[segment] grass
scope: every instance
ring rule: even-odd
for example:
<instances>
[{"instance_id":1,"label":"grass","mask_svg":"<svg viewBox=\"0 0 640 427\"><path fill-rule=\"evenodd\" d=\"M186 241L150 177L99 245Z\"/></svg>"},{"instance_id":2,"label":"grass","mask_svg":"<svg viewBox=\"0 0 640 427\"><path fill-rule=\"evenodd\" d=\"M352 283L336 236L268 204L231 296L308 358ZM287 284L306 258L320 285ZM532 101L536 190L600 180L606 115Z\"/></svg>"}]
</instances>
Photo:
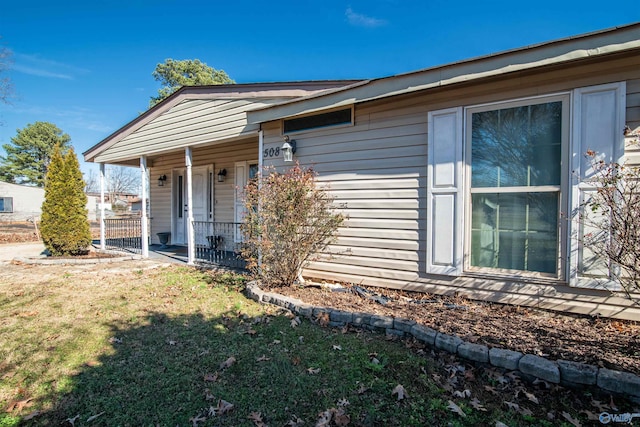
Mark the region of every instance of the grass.
<instances>
[{"instance_id":1,"label":"grass","mask_svg":"<svg viewBox=\"0 0 640 427\"><path fill-rule=\"evenodd\" d=\"M496 420L508 425L571 425L561 414L584 419L586 415L577 413L573 394L562 391L534 391L540 398L538 405L526 400L522 393L508 399L522 408L517 410L504 404L506 394L490 392L511 380L493 371L461 364L451 357L368 332L322 328L304 319L293 328L291 314L257 304L241 295L244 278L230 274L214 276L188 268L171 267L151 270L139 269L94 272L72 269L56 275L34 272L37 280L21 283L0 278L0 405L0 426L29 425L86 425L239 426L266 425L314 426L326 410L333 414L332 425L397 426L451 425L496 425ZM232 410L220 414L215 411L225 401L234 405ZM409 396L400 400L393 391L401 384ZM468 388L473 395L458 397L451 393ZM472 398L480 399L484 411L471 404ZM458 404L459 413L451 410L450 402Z\"/></svg>"}]
</instances>

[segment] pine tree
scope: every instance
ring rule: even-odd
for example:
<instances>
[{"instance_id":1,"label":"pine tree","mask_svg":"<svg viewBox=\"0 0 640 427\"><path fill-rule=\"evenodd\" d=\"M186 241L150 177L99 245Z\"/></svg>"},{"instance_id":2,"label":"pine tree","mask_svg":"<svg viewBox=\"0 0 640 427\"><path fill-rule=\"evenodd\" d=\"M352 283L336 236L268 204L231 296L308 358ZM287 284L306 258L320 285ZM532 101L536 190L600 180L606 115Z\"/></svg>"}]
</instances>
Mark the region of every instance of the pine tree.
<instances>
[{"instance_id":1,"label":"pine tree","mask_svg":"<svg viewBox=\"0 0 640 427\"><path fill-rule=\"evenodd\" d=\"M7 156L0 156L0 178L4 181L19 184L32 185L40 187L44 186L44 181L54 147L59 146L64 154L69 147L71 139L69 135L65 133L52 123L46 122L36 122L28 125L23 129L18 129L16 136L11 139L11 144L2 144Z\"/></svg>"},{"instance_id":2,"label":"pine tree","mask_svg":"<svg viewBox=\"0 0 640 427\"><path fill-rule=\"evenodd\" d=\"M41 233L45 246L53 256L70 255L76 256L86 254L91 243L91 234L86 209L87 199L84 189L85 185L77 158L73 149L69 150L66 155L62 154L60 146L56 146L52 155L45 181L45 199L42 206Z\"/></svg>"}]
</instances>

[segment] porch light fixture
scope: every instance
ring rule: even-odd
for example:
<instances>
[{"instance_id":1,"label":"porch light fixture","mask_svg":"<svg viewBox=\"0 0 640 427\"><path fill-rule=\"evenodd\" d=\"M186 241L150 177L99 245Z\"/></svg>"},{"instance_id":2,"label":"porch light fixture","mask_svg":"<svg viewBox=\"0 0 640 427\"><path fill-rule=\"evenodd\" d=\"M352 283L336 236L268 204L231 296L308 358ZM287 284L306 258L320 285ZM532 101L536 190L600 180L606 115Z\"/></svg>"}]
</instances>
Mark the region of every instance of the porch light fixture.
<instances>
[{"instance_id":1,"label":"porch light fixture","mask_svg":"<svg viewBox=\"0 0 640 427\"><path fill-rule=\"evenodd\" d=\"M166 175L165 174L158 176L158 186L160 187L164 186L164 184L167 179Z\"/></svg>"},{"instance_id":2,"label":"porch light fixture","mask_svg":"<svg viewBox=\"0 0 640 427\"><path fill-rule=\"evenodd\" d=\"M221 169L217 175L217 181L220 182L224 182L226 177L227 173L226 169Z\"/></svg>"},{"instance_id":3,"label":"porch light fixture","mask_svg":"<svg viewBox=\"0 0 640 427\"><path fill-rule=\"evenodd\" d=\"M289 136L285 134L284 139L285 142L281 148L285 162L292 162L293 160L293 155L296 151L296 141L294 140L290 140Z\"/></svg>"}]
</instances>

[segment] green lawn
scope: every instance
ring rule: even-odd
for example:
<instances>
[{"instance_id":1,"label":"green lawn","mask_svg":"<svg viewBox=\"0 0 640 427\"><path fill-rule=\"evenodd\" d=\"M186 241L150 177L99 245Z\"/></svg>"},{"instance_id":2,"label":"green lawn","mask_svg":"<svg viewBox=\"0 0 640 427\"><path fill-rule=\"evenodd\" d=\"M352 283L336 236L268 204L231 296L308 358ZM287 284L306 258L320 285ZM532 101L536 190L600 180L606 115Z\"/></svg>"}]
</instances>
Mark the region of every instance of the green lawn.
<instances>
[{"instance_id":1,"label":"green lawn","mask_svg":"<svg viewBox=\"0 0 640 427\"><path fill-rule=\"evenodd\" d=\"M26 283L0 280L0 422L0 426L26 425L181 426L353 426L498 425L571 425L570 420L586 420L589 414L579 411L587 400L598 396L570 393L562 388L526 385L514 376L506 376L496 370L468 365L453 358L403 341L388 340L384 336L368 332L323 328L302 318L300 324L288 313L257 304L241 295L242 278L227 274L217 276L182 267L114 272L70 271L52 278L37 272L47 267L33 267L35 279Z\"/></svg>"}]
</instances>

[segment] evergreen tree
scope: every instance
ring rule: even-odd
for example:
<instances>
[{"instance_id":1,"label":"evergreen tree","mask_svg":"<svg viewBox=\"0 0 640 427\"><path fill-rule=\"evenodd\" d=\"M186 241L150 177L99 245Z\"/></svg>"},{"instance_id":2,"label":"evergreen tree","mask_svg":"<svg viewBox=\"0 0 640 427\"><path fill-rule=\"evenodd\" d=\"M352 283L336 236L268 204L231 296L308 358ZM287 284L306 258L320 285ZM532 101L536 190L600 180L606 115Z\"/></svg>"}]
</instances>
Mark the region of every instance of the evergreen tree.
<instances>
[{"instance_id":1,"label":"evergreen tree","mask_svg":"<svg viewBox=\"0 0 640 427\"><path fill-rule=\"evenodd\" d=\"M11 139L11 144L4 144L3 147L6 153L6 157L0 156L0 178L5 181L18 184L34 185L40 187L44 186L44 182L53 149L58 145L64 153L70 145L71 138L56 126L48 122L36 122L28 125L23 129L18 129L16 136Z\"/></svg>"},{"instance_id":2,"label":"evergreen tree","mask_svg":"<svg viewBox=\"0 0 640 427\"><path fill-rule=\"evenodd\" d=\"M60 146L56 146L52 155L45 181L45 199L42 206L41 233L45 246L53 256L68 255L81 255L86 254L91 243L91 234L86 209L87 199L84 189L85 185L77 158L72 148L63 156Z\"/></svg>"},{"instance_id":3,"label":"evergreen tree","mask_svg":"<svg viewBox=\"0 0 640 427\"><path fill-rule=\"evenodd\" d=\"M180 60L166 59L164 63L158 64L152 74L155 80L160 82L163 86L158 91L158 96L151 98L150 107L152 107L166 98L183 86L196 86L226 84L232 84L236 82L230 78L225 71L215 69L197 59L193 60Z\"/></svg>"}]
</instances>

